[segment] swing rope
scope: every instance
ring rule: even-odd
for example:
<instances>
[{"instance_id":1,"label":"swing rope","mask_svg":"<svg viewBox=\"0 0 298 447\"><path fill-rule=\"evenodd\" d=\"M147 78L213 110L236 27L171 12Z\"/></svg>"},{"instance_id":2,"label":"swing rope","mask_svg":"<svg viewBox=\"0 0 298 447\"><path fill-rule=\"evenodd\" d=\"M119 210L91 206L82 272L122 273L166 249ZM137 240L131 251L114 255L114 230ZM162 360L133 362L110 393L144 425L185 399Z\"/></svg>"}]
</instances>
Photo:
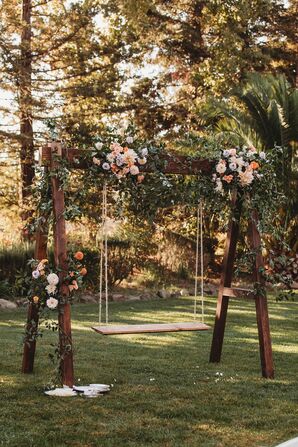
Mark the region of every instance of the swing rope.
<instances>
[{"instance_id":1,"label":"swing rope","mask_svg":"<svg viewBox=\"0 0 298 447\"><path fill-rule=\"evenodd\" d=\"M102 197L102 222L101 229L100 252L100 276L99 299L99 311L98 320L100 325L102 321L102 309L103 287L103 275L105 279L105 291L104 289L105 297L105 315L106 323L108 323L108 255L107 234L107 230L106 226L107 220L107 186L105 181L103 188Z\"/></svg>"},{"instance_id":2,"label":"swing rope","mask_svg":"<svg viewBox=\"0 0 298 447\"><path fill-rule=\"evenodd\" d=\"M201 293L200 295L201 299L201 319L204 324L204 271L203 248L203 209L202 202L200 201L197 208L197 218L196 241L196 250L195 273L195 280L194 303L194 320L196 320L197 316L198 287L198 282L199 260L199 251L200 253L200 275L201 279L200 283Z\"/></svg>"},{"instance_id":3,"label":"swing rope","mask_svg":"<svg viewBox=\"0 0 298 447\"><path fill-rule=\"evenodd\" d=\"M102 199L102 222L101 229L100 252L100 276L99 299L99 304L98 319L100 326L102 322L102 309L103 293L105 296L105 323L107 324L109 320L108 295L108 254L107 231L107 186L105 181L103 186ZM201 314L201 320L204 324L204 276L203 243L203 208L202 201L198 202L197 211L196 246L195 271L194 311L194 320L197 319L198 286L198 281L199 265L200 263L200 282ZM105 281L105 288L103 292L103 276ZM200 256L200 262L199 259L199 254Z\"/></svg>"}]
</instances>

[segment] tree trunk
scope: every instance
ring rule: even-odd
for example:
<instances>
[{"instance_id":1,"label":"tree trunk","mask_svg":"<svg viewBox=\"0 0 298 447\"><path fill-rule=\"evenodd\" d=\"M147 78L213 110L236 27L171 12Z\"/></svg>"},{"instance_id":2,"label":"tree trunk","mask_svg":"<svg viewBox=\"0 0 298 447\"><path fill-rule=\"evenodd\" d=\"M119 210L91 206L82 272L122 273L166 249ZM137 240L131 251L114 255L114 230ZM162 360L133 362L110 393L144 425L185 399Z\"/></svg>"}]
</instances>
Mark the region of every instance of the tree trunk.
<instances>
[{"instance_id":1,"label":"tree trunk","mask_svg":"<svg viewBox=\"0 0 298 447\"><path fill-rule=\"evenodd\" d=\"M22 23L21 46L21 57L19 83L19 96L20 118L21 149L20 158L21 163L22 201L23 212L22 213L22 219L26 220L31 211L26 210L26 199L30 194L30 189L34 176L34 153L33 134L32 111L32 65L31 42L31 16L32 0L23 0L22 7Z\"/></svg>"}]
</instances>

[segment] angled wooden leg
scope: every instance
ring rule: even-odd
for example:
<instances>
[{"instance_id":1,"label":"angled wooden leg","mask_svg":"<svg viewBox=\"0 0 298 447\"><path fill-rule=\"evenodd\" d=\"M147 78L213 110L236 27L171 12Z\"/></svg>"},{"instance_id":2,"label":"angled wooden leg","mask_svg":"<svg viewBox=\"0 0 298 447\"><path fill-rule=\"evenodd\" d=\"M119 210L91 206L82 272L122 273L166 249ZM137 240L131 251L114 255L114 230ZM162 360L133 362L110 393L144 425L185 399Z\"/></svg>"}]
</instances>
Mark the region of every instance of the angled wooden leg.
<instances>
[{"instance_id":1,"label":"angled wooden leg","mask_svg":"<svg viewBox=\"0 0 298 447\"><path fill-rule=\"evenodd\" d=\"M65 209L64 192L57 177L52 177L52 189L53 197L54 217L55 221L54 226L54 243L55 263L59 270L60 293L65 302L60 303L58 310L59 332L60 360L60 368L62 375L62 380L63 384L72 387L74 383L73 354L71 328L71 318L70 305L67 300L69 293L68 287L64 285L64 280L67 275L68 270L67 257L66 230L64 213ZM62 155L62 149L60 143L52 143L52 155ZM52 167L57 167L54 161L52 156Z\"/></svg>"},{"instance_id":2,"label":"angled wooden leg","mask_svg":"<svg viewBox=\"0 0 298 447\"><path fill-rule=\"evenodd\" d=\"M266 378L274 378L274 368L270 330L267 300L266 292L264 286L264 279L260 271L264 266L263 258L260 250L261 244L260 234L257 227L258 217L257 212L254 211L251 218L249 235L252 249L254 250L256 254L253 276L256 288L255 300L259 342L262 376Z\"/></svg>"},{"instance_id":3,"label":"angled wooden leg","mask_svg":"<svg viewBox=\"0 0 298 447\"><path fill-rule=\"evenodd\" d=\"M239 226L242 206L242 202L241 198L237 197L237 192L235 191L232 201L232 215L229 226L226 242L223 260L223 265L219 290L217 304L216 314L209 362L220 362L222 350L227 313L229 302L229 297L224 295L224 288L232 286L231 285L233 274L233 267L236 251L237 242L239 234Z\"/></svg>"},{"instance_id":4,"label":"angled wooden leg","mask_svg":"<svg viewBox=\"0 0 298 447\"><path fill-rule=\"evenodd\" d=\"M24 373L31 373L33 372L36 347L36 335L38 330L39 318L39 306L31 302L28 307L26 330L23 352L22 371ZM35 255L35 259L41 260L47 257L48 226L46 218L45 219L44 225L39 227L36 234Z\"/></svg>"}]
</instances>

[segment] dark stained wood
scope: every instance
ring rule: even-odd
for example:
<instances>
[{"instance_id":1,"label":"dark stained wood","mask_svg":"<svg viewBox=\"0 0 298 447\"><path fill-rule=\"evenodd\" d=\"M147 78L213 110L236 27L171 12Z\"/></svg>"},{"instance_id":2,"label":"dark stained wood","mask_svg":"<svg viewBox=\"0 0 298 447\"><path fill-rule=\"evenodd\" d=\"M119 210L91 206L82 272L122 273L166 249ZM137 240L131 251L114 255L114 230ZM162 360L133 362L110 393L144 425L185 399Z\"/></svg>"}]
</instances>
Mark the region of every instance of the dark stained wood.
<instances>
[{"instance_id":1,"label":"dark stained wood","mask_svg":"<svg viewBox=\"0 0 298 447\"><path fill-rule=\"evenodd\" d=\"M39 306L32 303L30 303L28 307L26 330L27 335L25 337L23 351L22 372L26 374L33 372L35 355L36 347L36 341L35 336L37 332L39 319Z\"/></svg>"},{"instance_id":2,"label":"dark stained wood","mask_svg":"<svg viewBox=\"0 0 298 447\"><path fill-rule=\"evenodd\" d=\"M215 321L209 362L220 362L222 350L225 328L227 314L229 302L229 297L224 295L224 288L230 288L233 275L233 266L236 253L236 249L239 233L240 220L242 205L242 200L238 196L235 190L232 200L232 213L226 240L220 284L218 296Z\"/></svg>"},{"instance_id":3,"label":"dark stained wood","mask_svg":"<svg viewBox=\"0 0 298 447\"><path fill-rule=\"evenodd\" d=\"M181 331L202 331L210 329L208 325L198 322L182 322L180 323L158 324L122 325L98 326L92 327L93 330L103 335L131 334L146 333L176 332Z\"/></svg>"},{"instance_id":4,"label":"dark stained wood","mask_svg":"<svg viewBox=\"0 0 298 447\"><path fill-rule=\"evenodd\" d=\"M58 178L54 176L52 178L52 187L54 214L55 223L54 226L54 246L55 264L61 271L59 272L60 294L65 297L66 303L59 304L58 312L59 328L59 338L61 362L60 367L61 367L63 384L72 387L74 383L73 354L72 346L71 325L71 319L70 304L66 302L69 294L68 287L64 284L64 280L67 274L68 269L67 260L67 249L66 230L64 213L65 209L64 197L64 193L62 189L60 189L60 183ZM52 143L52 155L62 155L61 147L61 143ZM52 169L56 167L56 163L53 156L51 165Z\"/></svg>"},{"instance_id":5,"label":"dark stained wood","mask_svg":"<svg viewBox=\"0 0 298 447\"><path fill-rule=\"evenodd\" d=\"M254 300L255 298L255 294L253 290L240 288L234 288L224 287L223 290L223 296L231 298L239 299L243 299Z\"/></svg>"},{"instance_id":6,"label":"dark stained wood","mask_svg":"<svg viewBox=\"0 0 298 447\"><path fill-rule=\"evenodd\" d=\"M260 353L262 372L263 377L268 378L274 378L274 368L270 330L267 299L265 288L265 281L260 271L264 267L264 263L261 251L261 238L257 227L258 217L257 212L253 211L251 218L249 235L252 248L256 251L256 255L255 266L253 276L254 281L261 289L261 291L255 295L255 301L258 332Z\"/></svg>"},{"instance_id":7,"label":"dark stained wood","mask_svg":"<svg viewBox=\"0 0 298 447\"><path fill-rule=\"evenodd\" d=\"M36 340L35 336L37 332L38 328L39 320L39 306L35 304L31 303L28 307L28 311L26 328L26 332L28 336L25 336L23 352L22 373L33 373L35 355L36 349ZM36 235L35 252L34 257L38 260L45 259L47 256L48 228L47 219L45 216L45 220L42 226L39 227ZM30 333L34 336L29 336Z\"/></svg>"},{"instance_id":8,"label":"dark stained wood","mask_svg":"<svg viewBox=\"0 0 298 447\"><path fill-rule=\"evenodd\" d=\"M207 159L192 159L185 156L174 154L161 155L163 156L159 160L159 165L163 165L163 161L165 166L159 170L166 174L172 174L193 175L201 173L210 174L214 163ZM84 169L88 167L88 164L85 158L90 150L81 150L73 148L62 148L62 157L68 160L72 164L73 168L80 169ZM44 146L40 149L40 165L49 165L51 158L51 144ZM140 170L144 172L154 172L156 169L151 168L149 162L148 165L141 166Z\"/></svg>"}]
</instances>

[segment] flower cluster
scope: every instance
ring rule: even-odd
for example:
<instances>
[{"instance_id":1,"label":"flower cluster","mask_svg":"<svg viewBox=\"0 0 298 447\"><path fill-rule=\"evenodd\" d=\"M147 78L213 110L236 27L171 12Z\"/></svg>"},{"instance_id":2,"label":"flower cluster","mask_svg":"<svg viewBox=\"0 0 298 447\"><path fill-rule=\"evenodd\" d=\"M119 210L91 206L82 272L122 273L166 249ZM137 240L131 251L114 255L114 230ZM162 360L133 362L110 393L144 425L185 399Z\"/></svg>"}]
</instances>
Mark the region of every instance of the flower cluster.
<instances>
[{"instance_id":1,"label":"flower cluster","mask_svg":"<svg viewBox=\"0 0 298 447\"><path fill-rule=\"evenodd\" d=\"M40 260L42 261L31 260L30 264L32 268L32 278L33 280L29 292L29 300L35 304L44 308L55 309L58 305L61 298L59 287L62 284L59 284L60 280L58 274L54 272L52 268L50 267L47 259ZM87 275L87 270L82 262L84 255L80 250L68 259L69 270L62 283L65 284L71 294L79 289L79 284L81 284L83 276Z\"/></svg>"},{"instance_id":2,"label":"flower cluster","mask_svg":"<svg viewBox=\"0 0 298 447\"><path fill-rule=\"evenodd\" d=\"M264 162L266 162L266 154L263 152L258 153L254 147L248 148L244 147L240 149L233 148L222 151L220 159L216 165L216 173L213 174L212 179L215 184L215 191L222 193L225 185L238 185L241 187L246 187L252 184L253 181L262 177L260 171Z\"/></svg>"},{"instance_id":3,"label":"flower cluster","mask_svg":"<svg viewBox=\"0 0 298 447\"><path fill-rule=\"evenodd\" d=\"M94 165L100 166L105 171L110 171L119 179L127 176L128 175L136 176L138 183L141 183L144 179L144 175L140 174L140 166L147 164L148 148L143 148L138 151L127 146L133 144L134 140L130 135L126 139L124 144L121 144L116 141L111 142L108 147L108 151L104 155L104 161L102 162L101 158L96 154L94 155L92 160ZM100 151L104 148L104 144L100 142L95 144L95 148Z\"/></svg>"}]
</instances>

